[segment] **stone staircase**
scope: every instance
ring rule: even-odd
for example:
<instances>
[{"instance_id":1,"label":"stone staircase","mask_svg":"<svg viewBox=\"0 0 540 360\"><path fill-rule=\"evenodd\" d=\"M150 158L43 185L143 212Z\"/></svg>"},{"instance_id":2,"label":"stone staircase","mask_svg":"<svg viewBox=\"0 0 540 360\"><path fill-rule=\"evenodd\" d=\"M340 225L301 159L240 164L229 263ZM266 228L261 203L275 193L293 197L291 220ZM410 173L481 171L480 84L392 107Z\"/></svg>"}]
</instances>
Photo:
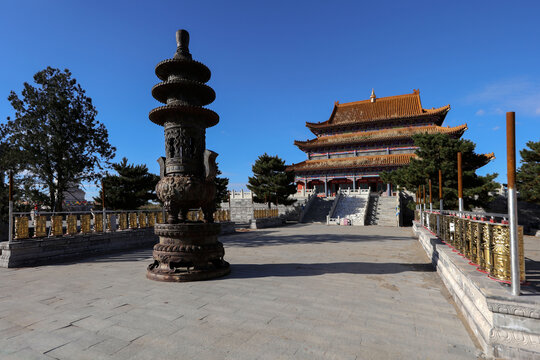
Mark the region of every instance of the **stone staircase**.
<instances>
[{"instance_id":1,"label":"stone staircase","mask_svg":"<svg viewBox=\"0 0 540 360\"><path fill-rule=\"evenodd\" d=\"M376 194L371 194L368 207L368 213L366 217L366 224L369 225L392 226L398 226L396 218L396 197L390 197L380 196Z\"/></svg>"},{"instance_id":2,"label":"stone staircase","mask_svg":"<svg viewBox=\"0 0 540 360\"><path fill-rule=\"evenodd\" d=\"M364 215L366 202L368 201L368 196L349 196L342 194L337 205L332 218L345 218L349 219L352 223L352 225L364 225Z\"/></svg>"},{"instance_id":3,"label":"stone staircase","mask_svg":"<svg viewBox=\"0 0 540 360\"><path fill-rule=\"evenodd\" d=\"M305 223L326 223L326 218L330 211L334 200L333 198L316 198L308 210L302 222Z\"/></svg>"}]
</instances>

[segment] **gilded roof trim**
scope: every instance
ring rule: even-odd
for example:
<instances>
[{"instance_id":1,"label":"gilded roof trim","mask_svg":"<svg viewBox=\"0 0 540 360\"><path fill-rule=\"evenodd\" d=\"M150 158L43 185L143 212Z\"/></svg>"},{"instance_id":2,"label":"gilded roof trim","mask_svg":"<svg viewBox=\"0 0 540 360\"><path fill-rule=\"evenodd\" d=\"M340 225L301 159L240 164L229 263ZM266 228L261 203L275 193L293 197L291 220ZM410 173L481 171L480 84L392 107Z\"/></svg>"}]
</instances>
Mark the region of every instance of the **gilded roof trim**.
<instances>
[{"instance_id":1,"label":"gilded roof trim","mask_svg":"<svg viewBox=\"0 0 540 360\"><path fill-rule=\"evenodd\" d=\"M437 116L444 117L450 109L450 105L431 109L423 109L421 103L419 90L414 90L413 93L380 98L376 98L373 103L370 99L341 104L336 102L330 118L327 121L316 123L305 122L308 128L326 128L336 126L344 126L354 124L371 123L371 122L388 120L405 119L416 117Z\"/></svg>"},{"instance_id":2,"label":"gilded roof trim","mask_svg":"<svg viewBox=\"0 0 540 360\"><path fill-rule=\"evenodd\" d=\"M393 166L400 166L408 164L412 158L417 158L417 154L391 154L387 155L378 155L340 158L313 160L307 160L297 164L293 164L287 167L287 171L299 171L322 170L334 169L353 168L380 167Z\"/></svg>"},{"instance_id":3,"label":"gilded roof trim","mask_svg":"<svg viewBox=\"0 0 540 360\"><path fill-rule=\"evenodd\" d=\"M333 146L369 142L386 141L398 139L411 138L413 135L425 133L431 134L438 133L461 136L467 128L467 124L454 127L444 127L433 125L417 127L405 127L389 129L384 129L371 131L357 132L333 135L326 136L304 141L295 140L294 144L301 148L313 148L327 146Z\"/></svg>"}]
</instances>

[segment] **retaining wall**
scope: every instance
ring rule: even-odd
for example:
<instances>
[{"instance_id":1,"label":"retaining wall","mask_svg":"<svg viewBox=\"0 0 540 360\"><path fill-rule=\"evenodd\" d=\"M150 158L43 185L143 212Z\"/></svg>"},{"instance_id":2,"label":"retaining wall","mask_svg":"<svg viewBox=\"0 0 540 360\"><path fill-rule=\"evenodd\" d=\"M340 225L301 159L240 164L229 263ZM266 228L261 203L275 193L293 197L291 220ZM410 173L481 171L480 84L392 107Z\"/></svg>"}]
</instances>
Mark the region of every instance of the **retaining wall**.
<instances>
[{"instance_id":1,"label":"retaining wall","mask_svg":"<svg viewBox=\"0 0 540 360\"><path fill-rule=\"evenodd\" d=\"M141 248L151 249L153 245L159 242L159 237L155 235L152 227L142 229L124 230L112 232L87 234L80 234L72 236L51 237L35 239L27 239L11 242L0 242L0 267L6 267L10 268L42 265L90 257L97 255ZM235 222L221 222L221 234L235 233Z\"/></svg>"},{"instance_id":2,"label":"retaining wall","mask_svg":"<svg viewBox=\"0 0 540 360\"><path fill-rule=\"evenodd\" d=\"M444 283L454 299L482 347L485 354L489 357L521 359L540 359L540 294L529 294L525 296L515 297L511 295L509 287L490 279L484 274L480 272L465 259L454 252L434 235L414 221L413 230Z\"/></svg>"},{"instance_id":3,"label":"retaining wall","mask_svg":"<svg viewBox=\"0 0 540 360\"><path fill-rule=\"evenodd\" d=\"M145 228L147 229L128 230L105 233L90 234L70 236L39 238L41 239L26 239L9 243L5 242L0 243L0 267L18 267L33 266L53 263L80 258L90 257L95 255L137 248L150 248L160 240L155 234L154 236L153 228Z\"/></svg>"},{"instance_id":4,"label":"retaining wall","mask_svg":"<svg viewBox=\"0 0 540 360\"><path fill-rule=\"evenodd\" d=\"M285 220L280 217L276 217L274 218L270 218L252 219L250 223L250 228L253 229L258 229L271 227L275 227L282 226Z\"/></svg>"}]
</instances>

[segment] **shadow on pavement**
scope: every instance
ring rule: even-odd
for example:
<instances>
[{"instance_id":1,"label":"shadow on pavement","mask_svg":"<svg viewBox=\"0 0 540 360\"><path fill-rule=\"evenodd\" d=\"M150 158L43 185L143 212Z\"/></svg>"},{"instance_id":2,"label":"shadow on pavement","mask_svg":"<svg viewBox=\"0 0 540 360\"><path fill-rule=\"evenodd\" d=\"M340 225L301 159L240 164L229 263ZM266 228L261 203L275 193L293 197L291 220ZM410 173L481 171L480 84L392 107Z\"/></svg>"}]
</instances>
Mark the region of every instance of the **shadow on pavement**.
<instances>
[{"instance_id":1,"label":"shadow on pavement","mask_svg":"<svg viewBox=\"0 0 540 360\"><path fill-rule=\"evenodd\" d=\"M248 232L225 237L219 237L225 246L251 247L296 244L313 244L330 243L379 241L378 242L386 241L405 240L412 241L413 239L409 236L368 235L348 234L319 234L299 234L280 236L272 235L279 233L274 231L256 231L252 232Z\"/></svg>"},{"instance_id":2,"label":"shadow on pavement","mask_svg":"<svg viewBox=\"0 0 540 360\"><path fill-rule=\"evenodd\" d=\"M431 263L381 263L359 262L340 262L336 263L298 263L264 264L231 264L231 274L223 279L246 278L275 277L310 276L314 276L326 274L393 274L410 271L423 272L434 272L435 270Z\"/></svg>"},{"instance_id":3,"label":"shadow on pavement","mask_svg":"<svg viewBox=\"0 0 540 360\"><path fill-rule=\"evenodd\" d=\"M526 257L525 259L526 279L526 284L521 288L528 290L531 294L536 295L540 294L540 262L534 260Z\"/></svg>"},{"instance_id":4,"label":"shadow on pavement","mask_svg":"<svg viewBox=\"0 0 540 360\"><path fill-rule=\"evenodd\" d=\"M96 254L95 256L83 258L78 260L74 259L66 261L62 261L57 264L66 265L88 263L113 262L129 262L136 261L151 260L152 256L152 248L146 248L144 249L138 249L120 250L116 252L107 254Z\"/></svg>"}]
</instances>

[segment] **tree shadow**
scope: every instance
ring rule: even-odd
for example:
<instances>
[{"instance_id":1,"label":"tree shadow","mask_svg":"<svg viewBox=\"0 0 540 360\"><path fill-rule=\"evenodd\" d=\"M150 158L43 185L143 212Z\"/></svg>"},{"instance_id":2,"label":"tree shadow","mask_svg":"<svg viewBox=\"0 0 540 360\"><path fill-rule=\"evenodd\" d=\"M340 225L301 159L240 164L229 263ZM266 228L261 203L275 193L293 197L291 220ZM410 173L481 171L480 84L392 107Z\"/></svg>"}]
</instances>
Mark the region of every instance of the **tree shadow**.
<instances>
[{"instance_id":1,"label":"tree shadow","mask_svg":"<svg viewBox=\"0 0 540 360\"><path fill-rule=\"evenodd\" d=\"M152 259L153 244L152 246L137 249L121 250L105 254L96 254L92 256L79 257L71 258L64 260L60 260L57 262L48 262L47 265L53 265L57 264L68 265L91 263L118 262L130 262L148 260Z\"/></svg>"},{"instance_id":2,"label":"tree shadow","mask_svg":"<svg viewBox=\"0 0 540 360\"><path fill-rule=\"evenodd\" d=\"M392 241L402 241L404 240L411 241L414 239L409 236L397 236L366 234L348 234L344 233L338 234L333 233L291 234L283 235L283 232L268 230L258 230L249 232L237 233L232 236L220 237L225 246L251 247L299 244L312 244L335 243L351 242L352 243L377 241L375 242Z\"/></svg>"},{"instance_id":3,"label":"tree shadow","mask_svg":"<svg viewBox=\"0 0 540 360\"><path fill-rule=\"evenodd\" d=\"M525 260L526 284L522 288L527 291L526 295L530 294L531 295L540 295L540 262L526 257Z\"/></svg>"},{"instance_id":4,"label":"tree shadow","mask_svg":"<svg viewBox=\"0 0 540 360\"><path fill-rule=\"evenodd\" d=\"M360 262L338 262L334 263L286 263L264 264L231 264L231 274L225 278L234 279L270 277L287 277L310 276L316 276L326 274L393 274L410 271L419 272L434 272L435 270L431 263L382 263Z\"/></svg>"}]
</instances>

